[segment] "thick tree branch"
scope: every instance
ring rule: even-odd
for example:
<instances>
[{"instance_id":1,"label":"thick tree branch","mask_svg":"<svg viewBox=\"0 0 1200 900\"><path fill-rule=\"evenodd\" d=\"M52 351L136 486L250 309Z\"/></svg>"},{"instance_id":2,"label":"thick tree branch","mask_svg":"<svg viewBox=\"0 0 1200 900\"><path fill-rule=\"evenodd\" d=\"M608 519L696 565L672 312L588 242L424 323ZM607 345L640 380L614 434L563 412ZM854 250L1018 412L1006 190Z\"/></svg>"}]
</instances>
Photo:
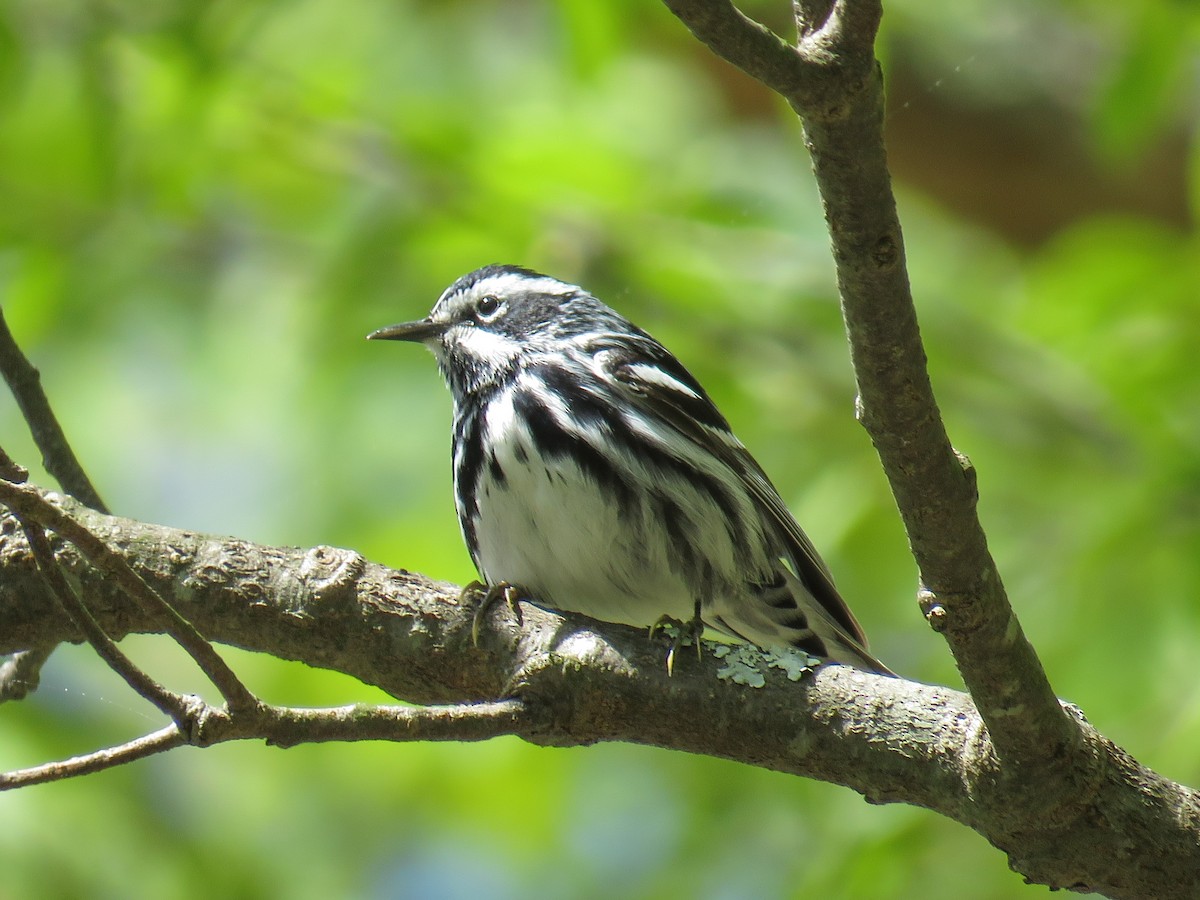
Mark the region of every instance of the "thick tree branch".
<instances>
[{"instance_id":1,"label":"thick tree branch","mask_svg":"<svg viewBox=\"0 0 1200 900\"><path fill-rule=\"evenodd\" d=\"M875 802L907 802L931 809L971 826L1009 854L1013 866L1032 880L1119 896L1191 897L1200 891L1200 797L1139 765L1072 711L1068 716L1080 731L1074 782L1047 785L1048 795L1034 799L1014 781L969 697L958 692L828 665L793 682L787 671L762 665L762 688L737 683L728 664L711 651L699 662L687 654L669 679L663 667L664 644L649 642L643 631L545 612L525 603L520 627L503 604L495 606L478 648L471 640L472 608L460 602L458 588L368 563L352 552L322 546L310 550L263 547L100 515L65 498L47 495L61 510L122 554L141 578L211 639L345 672L407 701L450 707L396 716L393 710L266 711L238 717L216 710L201 721L195 743L259 736L280 743L337 739L403 739L513 733L536 743L562 745L621 740L710 755L850 786ZM19 524L0 515L0 653L80 637L48 591ZM109 636L165 630L158 612L132 601L118 583L62 544L56 558Z\"/></svg>"},{"instance_id":2,"label":"thick tree branch","mask_svg":"<svg viewBox=\"0 0 1200 900\"><path fill-rule=\"evenodd\" d=\"M977 515L974 473L950 445L932 390L905 265L902 233L891 188L882 134L883 86L872 52L881 9L877 0L808 0L797 4L799 46L787 50L795 59L788 71L799 73L796 84L769 77L755 58L760 28L736 15L725 0L664 0L707 46L781 93L801 117L831 236L844 317L859 394L860 418L876 448L901 513L922 580L921 603L931 624L945 635L1007 773L1028 787L1031 801L1044 792L1047 782L1067 777L1080 746L1078 728L1060 709L1039 661L1011 609Z\"/></svg>"}]
</instances>

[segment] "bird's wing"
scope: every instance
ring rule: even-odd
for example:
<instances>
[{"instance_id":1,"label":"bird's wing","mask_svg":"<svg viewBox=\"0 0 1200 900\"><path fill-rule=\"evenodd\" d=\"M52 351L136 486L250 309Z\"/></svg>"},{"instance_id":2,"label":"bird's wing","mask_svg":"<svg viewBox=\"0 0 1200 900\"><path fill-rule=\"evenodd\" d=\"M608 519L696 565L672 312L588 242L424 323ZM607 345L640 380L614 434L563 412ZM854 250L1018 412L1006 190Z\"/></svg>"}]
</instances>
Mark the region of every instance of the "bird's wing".
<instances>
[{"instance_id":1,"label":"bird's wing","mask_svg":"<svg viewBox=\"0 0 1200 900\"><path fill-rule=\"evenodd\" d=\"M812 543L796 521L761 467L732 433L726 420L693 376L661 344L647 336L641 339L622 334L618 339L593 343L599 372L636 408L671 427L679 435L714 455L733 471L755 500L766 521L773 524L795 574L839 630L864 651L868 644L863 630L834 585L831 574Z\"/></svg>"}]
</instances>

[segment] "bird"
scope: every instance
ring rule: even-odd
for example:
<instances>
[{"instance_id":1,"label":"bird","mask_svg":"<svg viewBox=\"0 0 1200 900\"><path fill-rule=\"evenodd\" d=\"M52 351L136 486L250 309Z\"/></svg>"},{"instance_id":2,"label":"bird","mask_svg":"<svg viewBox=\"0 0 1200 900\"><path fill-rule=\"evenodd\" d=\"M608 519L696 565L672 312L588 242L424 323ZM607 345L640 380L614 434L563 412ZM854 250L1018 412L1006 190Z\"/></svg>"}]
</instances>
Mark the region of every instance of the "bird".
<instances>
[{"instance_id":1,"label":"bird","mask_svg":"<svg viewBox=\"0 0 1200 900\"><path fill-rule=\"evenodd\" d=\"M767 650L797 648L822 659L888 675L893 673L870 653L865 633L837 589L829 570L765 473L694 376L656 339L581 287L518 265L487 265L460 277L443 292L426 318L379 328L367 339L418 342L431 350L453 398L452 462L456 509L466 547L492 599L500 592L603 621L643 626L672 621L691 626L697 638L705 627Z\"/></svg>"}]
</instances>

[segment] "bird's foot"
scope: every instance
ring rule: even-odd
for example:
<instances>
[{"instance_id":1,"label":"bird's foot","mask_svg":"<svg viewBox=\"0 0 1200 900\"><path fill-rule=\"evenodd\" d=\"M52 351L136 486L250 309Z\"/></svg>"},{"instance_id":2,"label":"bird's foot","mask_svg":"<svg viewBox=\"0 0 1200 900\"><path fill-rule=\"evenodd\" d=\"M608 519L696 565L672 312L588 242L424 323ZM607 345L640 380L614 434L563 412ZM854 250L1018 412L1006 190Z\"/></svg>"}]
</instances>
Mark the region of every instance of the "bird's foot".
<instances>
[{"instance_id":1,"label":"bird's foot","mask_svg":"<svg viewBox=\"0 0 1200 900\"><path fill-rule=\"evenodd\" d=\"M680 646L695 645L698 660L702 658L702 650L700 641L705 625L698 615L691 620L686 622L664 614L649 627L649 635L652 640L660 630L670 637L670 644L666 658L666 665L668 676L672 676L676 652Z\"/></svg>"},{"instance_id":2,"label":"bird's foot","mask_svg":"<svg viewBox=\"0 0 1200 900\"><path fill-rule=\"evenodd\" d=\"M479 647L479 636L482 623L495 603L502 598L513 614L518 624L523 624L518 602L523 596L528 597L529 593L519 585L503 582L490 586L474 580L464 588L460 597L465 599L468 595L482 595L473 614L471 632L473 646Z\"/></svg>"}]
</instances>

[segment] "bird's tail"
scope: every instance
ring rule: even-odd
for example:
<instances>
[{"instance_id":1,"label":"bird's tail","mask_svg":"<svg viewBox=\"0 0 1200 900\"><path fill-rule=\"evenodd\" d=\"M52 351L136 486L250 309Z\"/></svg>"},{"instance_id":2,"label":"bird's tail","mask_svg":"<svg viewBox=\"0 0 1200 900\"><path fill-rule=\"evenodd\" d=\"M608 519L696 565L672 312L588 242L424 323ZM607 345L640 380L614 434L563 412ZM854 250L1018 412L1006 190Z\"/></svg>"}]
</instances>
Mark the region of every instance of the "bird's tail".
<instances>
[{"instance_id":1,"label":"bird's tail","mask_svg":"<svg viewBox=\"0 0 1200 900\"><path fill-rule=\"evenodd\" d=\"M784 566L785 579L795 596L813 598L805 605L805 611L808 615L808 627L824 646L826 659L851 666L867 671L890 676L897 674L875 657L869 650L864 637L860 640L859 636L849 633L826 609L791 571ZM801 649L808 649L801 642ZM829 589L834 590L830 581Z\"/></svg>"},{"instance_id":2,"label":"bird's tail","mask_svg":"<svg viewBox=\"0 0 1200 900\"><path fill-rule=\"evenodd\" d=\"M827 635L822 636L828 652L828 658L832 661L850 665L863 670L889 676L895 677L896 673L889 668L870 653L868 649L842 634L836 634L831 636Z\"/></svg>"}]
</instances>

